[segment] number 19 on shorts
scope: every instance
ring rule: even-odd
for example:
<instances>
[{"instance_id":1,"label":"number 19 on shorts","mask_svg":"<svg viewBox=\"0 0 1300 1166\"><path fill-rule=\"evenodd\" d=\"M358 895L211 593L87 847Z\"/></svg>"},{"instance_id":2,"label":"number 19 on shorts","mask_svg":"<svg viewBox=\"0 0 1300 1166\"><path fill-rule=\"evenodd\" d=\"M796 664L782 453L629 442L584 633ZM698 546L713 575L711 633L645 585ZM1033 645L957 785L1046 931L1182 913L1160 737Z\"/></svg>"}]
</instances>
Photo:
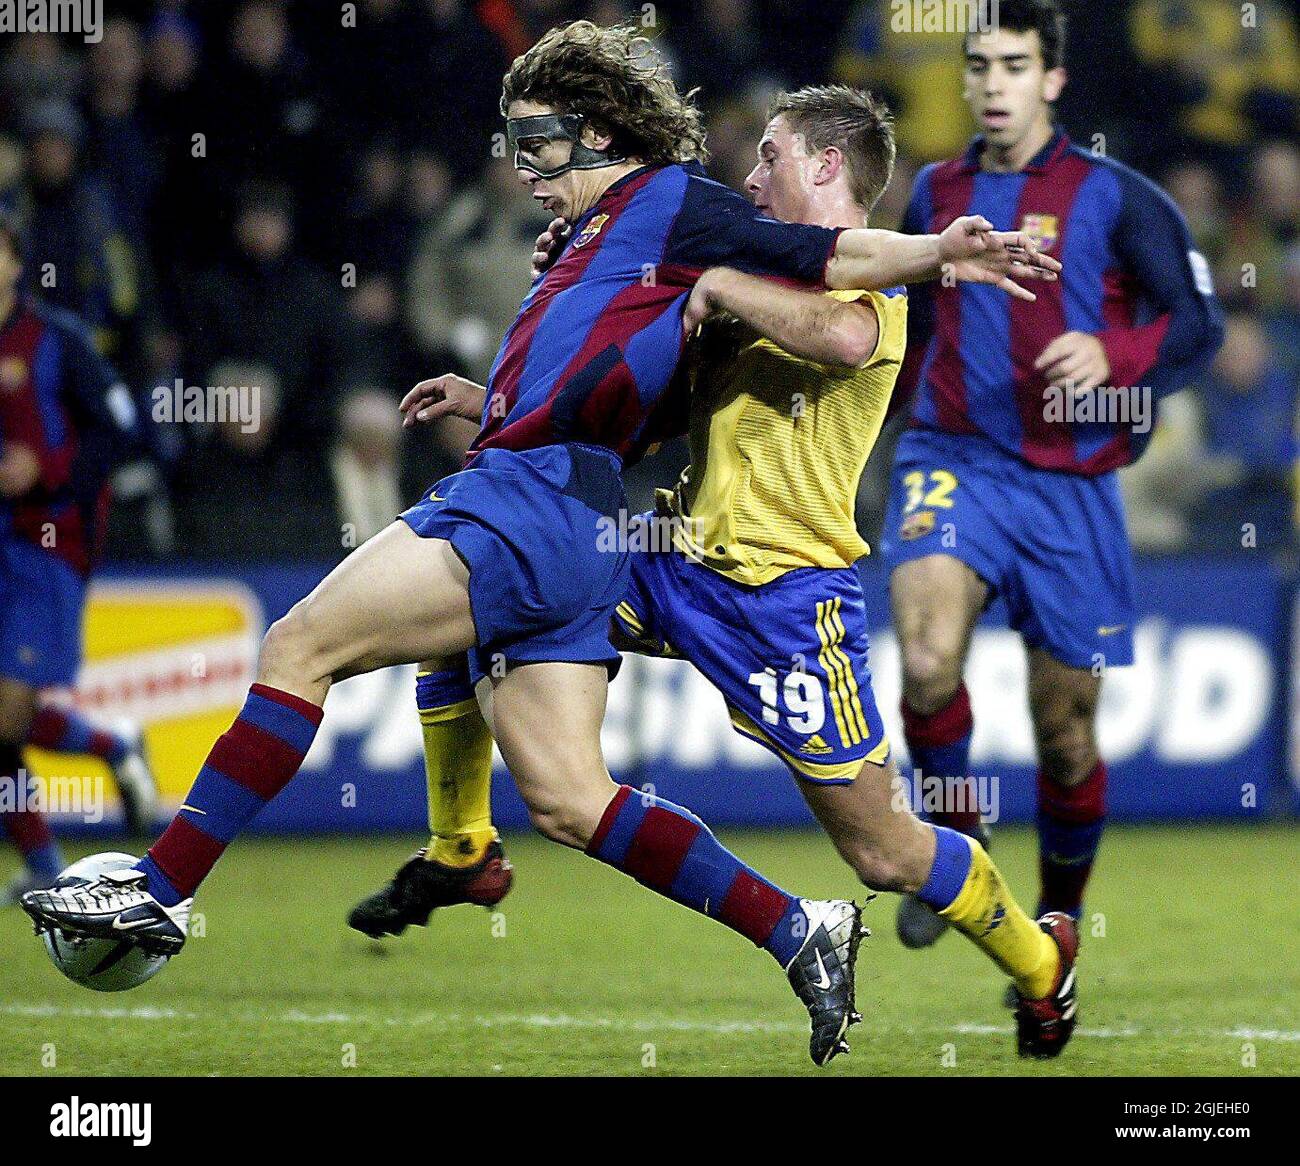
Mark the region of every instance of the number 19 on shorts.
<instances>
[{"instance_id":1,"label":"number 19 on shorts","mask_svg":"<svg viewBox=\"0 0 1300 1166\"><path fill-rule=\"evenodd\" d=\"M786 675L783 683L778 688L778 678L773 668L750 674L748 684L758 687L764 722L774 725L780 723L783 706L789 728L800 734L811 734L819 731L825 722L825 697L822 682L817 676L803 672L793 672Z\"/></svg>"}]
</instances>

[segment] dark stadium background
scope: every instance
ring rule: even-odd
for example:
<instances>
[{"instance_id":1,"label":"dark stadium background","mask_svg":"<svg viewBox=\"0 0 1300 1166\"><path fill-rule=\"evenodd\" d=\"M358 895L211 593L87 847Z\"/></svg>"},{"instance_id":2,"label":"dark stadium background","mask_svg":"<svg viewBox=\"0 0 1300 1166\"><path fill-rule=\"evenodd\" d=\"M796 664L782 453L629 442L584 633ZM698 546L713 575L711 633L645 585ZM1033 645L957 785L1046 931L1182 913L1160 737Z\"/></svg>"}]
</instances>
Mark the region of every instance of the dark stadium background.
<instances>
[{"instance_id":1,"label":"dark stadium background","mask_svg":"<svg viewBox=\"0 0 1300 1166\"><path fill-rule=\"evenodd\" d=\"M118 473L105 565L93 584L79 701L92 715L141 721L170 813L245 697L261 632L357 543L456 463L468 432L402 434L395 403L414 380L453 369L481 378L529 283L527 260L541 220L493 145L500 80L508 62L550 27L576 17L638 21L705 107L714 176L736 185L749 170L771 89L837 79L878 89L898 112L899 165L874 225L895 226L918 165L960 150L970 131L956 34L894 34L887 0L600 0L105 0L104 39L0 34L0 201L26 224L28 280L60 273L41 293L88 318L147 413L170 386L260 386L262 425L157 423L152 454ZM866 1020L830 1073L874 1078L853 1133L860 1141L949 1100L906 1081L880 1106L883 1076L960 1076L950 1107L996 1123L1012 1095L999 1084L973 1097L970 1075L1068 1076L1068 1090L1016 1088L1014 1136L1055 1135L1065 1112L1072 1145L1092 1125L1126 1121L1118 1101L1243 1101L1248 1078L1300 1075L1300 941L1294 895L1300 792L1297 415L1300 411L1300 4L1263 0L1065 0L1072 24L1061 120L1077 142L1133 165L1162 183L1184 209L1229 314L1227 341L1209 376L1163 404L1159 434L1123 482L1138 559L1137 665L1107 674L1099 733L1110 771L1110 820L1084 918L1080 1029L1060 1063L1019 1061L999 979L971 946L950 938L921 953L895 940L892 895L868 904L856 999ZM456 907L382 945L346 928L347 911L424 841L425 787L411 667L338 684L304 771L228 852L198 898L186 951L137 992L98 996L58 975L19 908L0 909L0 1077L36 1077L51 1096L36 1107L9 1086L5 1149L49 1125L48 1100L149 1096L172 1076L809 1074L807 1020L765 955L583 856L531 836L506 774L497 772L493 807L517 874L512 895L491 913ZM802 896L864 896L776 761L732 732L719 696L685 663L628 659L612 688L604 742L614 776L692 808L745 860ZM971 766L999 796L993 856L1026 905L1038 883L1033 760L1021 644L992 614L977 631L967 673L976 722ZM296 1106L282 1126L294 1140L376 1129L428 1113L428 1082L418 1079L409 1101L387 1080L382 1100L338 1089L326 1105ZM250 1136L211 1081L156 1105L158 1142ZM898 664L878 555L864 561L874 688L897 748ZM111 800L105 820L59 816L66 858L147 844L124 838ZM896 424L872 456L858 508L863 532L875 543ZM113 790L101 762L28 752L34 773ZM634 506L677 473L680 446L644 463L628 481ZM1132 1077L1236 1077L1182 1086ZM0 887L21 861L0 843ZM478 1133L459 1093L455 1132ZM962 1138L969 1122L914 1124ZM1110 1077L1110 1105L1082 1077ZM1286 1112L1257 1100L1249 1121ZM59 1080L131 1075L153 1082ZM1245 1117L1185 1118L1237 1127ZM500 1113L501 1090L479 1092Z\"/></svg>"},{"instance_id":2,"label":"dark stadium background","mask_svg":"<svg viewBox=\"0 0 1300 1166\"><path fill-rule=\"evenodd\" d=\"M707 0L645 4L548 0L362 0L358 3L107 0L103 41L24 34L0 43L0 198L27 224L29 280L48 262L77 275L39 293L87 317L148 413L156 387L260 384L264 424L251 436L234 425L157 424L153 455L118 474L104 576L124 586L172 578L181 567L250 594L249 635L457 460L466 429L401 434L394 405L414 380L452 369L481 379L528 283L528 246L544 222L494 145L500 78L510 59L549 27L578 16L639 22L706 110L713 175L738 186L748 170L773 89L835 79L878 89L896 109L900 161L874 225L895 226L918 165L959 151L968 136L958 36L891 33L894 4L836 0ZM1286 753L1296 538L1296 421L1300 392L1300 6L1273 2L1242 6L1217 0L1070 3L1069 79L1060 119L1078 142L1130 163L1160 181L1184 209L1229 313L1228 339L1210 375L1165 405L1160 434L1124 483L1150 627L1167 629L1156 679L1146 678L1152 724L1116 771L1117 809L1127 815L1280 813L1296 806ZM422 785L416 753L385 761L385 735L417 742L406 679L359 699L336 693L338 751L322 764L369 779L373 795L341 815L335 782L302 781L266 826L418 825ZM659 779L723 821L780 821L799 816L798 797L775 769L763 798L721 786L689 748L692 725L653 714L638 661L613 714L623 727L610 763L638 781ZM1249 643L1264 671L1228 677L1260 706L1257 725L1205 764L1175 732L1183 636L1210 629ZM184 767L238 705L230 695L228 712L188 725L192 745L170 749L167 718L149 713L170 797L184 789ZM997 741L985 752L1013 778L1003 804L1011 818L1028 812L1031 769L1021 747ZM874 542L896 424L872 457L860 499L860 524ZM684 452L671 446L629 475L634 506L674 476ZM983 690L986 711L1016 692L998 674ZM878 629L887 625L880 578L869 562ZM1127 697L1122 674L1108 688L1120 714ZM1245 781L1263 787L1248 807L1237 788ZM504 802L505 821L522 823L517 802ZM889 673L887 639L872 666Z\"/></svg>"}]
</instances>

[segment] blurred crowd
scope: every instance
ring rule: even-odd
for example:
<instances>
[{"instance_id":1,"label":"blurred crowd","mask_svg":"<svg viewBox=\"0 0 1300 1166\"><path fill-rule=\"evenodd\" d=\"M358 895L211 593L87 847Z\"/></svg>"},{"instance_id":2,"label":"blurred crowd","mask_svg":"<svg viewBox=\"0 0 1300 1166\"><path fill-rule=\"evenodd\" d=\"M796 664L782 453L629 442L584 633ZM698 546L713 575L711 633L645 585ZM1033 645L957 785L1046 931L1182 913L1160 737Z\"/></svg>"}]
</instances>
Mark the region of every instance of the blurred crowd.
<instances>
[{"instance_id":1,"label":"blurred crowd","mask_svg":"<svg viewBox=\"0 0 1300 1166\"><path fill-rule=\"evenodd\" d=\"M259 426L197 422L154 426L152 455L118 474L110 548L113 558L335 559L388 521L424 485L455 466L471 432L459 422L416 435L399 430L395 402L417 378L453 370L482 380L529 284L529 245L546 220L516 180L497 136L499 81L510 60L550 26L577 17L642 23L685 87L700 86L715 177L738 187L750 168L772 90L833 78L882 91L898 114L899 164L874 225L896 226L918 165L959 152L969 136L957 35L892 32L889 0L358 0L354 5L302 0L108 0L102 40L7 34L0 58L0 198L25 224L28 288L85 318L148 412L158 386L259 386ZM1070 81L1059 114L1075 141L1133 164L1161 182L1185 211L1229 313L1227 339L1210 375L1167 401L1148 455L1124 476L1134 542L1147 551L1290 549L1297 543L1295 474L1300 357L1300 5L1266 0L1245 7L1227 0L1071 2ZM869 466L860 515L869 533L878 525L889 453L887 442ZM670 447L633 478L634 501L675 472L684 451Z\"/></svg>"}]
</instances>

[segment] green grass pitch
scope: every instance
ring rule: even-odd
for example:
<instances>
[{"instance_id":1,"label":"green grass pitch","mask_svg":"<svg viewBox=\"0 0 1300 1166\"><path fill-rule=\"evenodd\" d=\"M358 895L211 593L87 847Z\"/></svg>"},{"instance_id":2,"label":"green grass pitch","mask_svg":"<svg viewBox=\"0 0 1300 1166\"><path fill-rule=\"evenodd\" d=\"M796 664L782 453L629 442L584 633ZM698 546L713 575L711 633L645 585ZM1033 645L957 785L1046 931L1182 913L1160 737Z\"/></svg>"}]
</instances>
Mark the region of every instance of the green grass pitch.
<instances>
[{"instance_id":1,"label":"green grass pitch","mask_svg":"<svg viewBox=\"0 0 1300 1166\"><path fill-rule=\"evenodd\" d=\"M517 872L516 888L498 916L464 906L434 914L431 926L379 944L357 936L342 923L349 904L384 880L409 849L401 839L241 840L235 844L196 901L203 932L154 981L131 993L98 995L60 978L17 908L0 914L0 1075L696 1074L816 1074L807 1058L805 1016L776 965L737 936L649 893L600 865L529 836L507 839ZM1296 829L1179 826L1109 830L1090 898L1081 963L1081 1028L1060 1062L1019 1063L997 972L964 938L950 934L928 953L906 952L893 936L894 898L882 895L865 909L874 934L861 949L857 996L866 1021L852 1032L853 1052L820 1073L853 1074L1278 1075L1300 1074L1300 935L1294 910ZM855 885L819 833L725 833L727 844L783 885L810 897L851 894ZM998 831L994 855L1021 896L1034 885L1035 838L1023 828ZM13 864L5 851L0 876Z\"/></svg>"}]
</instances>

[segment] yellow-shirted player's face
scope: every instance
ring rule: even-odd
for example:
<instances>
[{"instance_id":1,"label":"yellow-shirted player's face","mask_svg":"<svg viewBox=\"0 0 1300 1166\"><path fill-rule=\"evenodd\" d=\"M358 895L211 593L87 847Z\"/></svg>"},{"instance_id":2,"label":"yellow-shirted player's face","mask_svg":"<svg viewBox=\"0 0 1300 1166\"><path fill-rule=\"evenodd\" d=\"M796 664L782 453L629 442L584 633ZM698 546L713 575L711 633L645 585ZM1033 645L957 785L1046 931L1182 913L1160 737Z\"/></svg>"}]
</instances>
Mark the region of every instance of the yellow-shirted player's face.
<instances>
[{"instance_id":1,"label":"yellow-shirted player's face","mask_svg":"<svg viewBox=\"0 0 1300 1166\"><path fill-rule=\"evenodd\" d=\"M972 36L967 43L964 79L964 95L979 130L992 145L1004 148L1013 147L1027 136L1032 128L1051 118L1050 103L1056 100L1064 86L1065 74L1062 68L1045 70L1037 31L999 30L988 34Z\"/></svg>"},{"instance_id":2,"label":"yellow-shirted player's face","mask_svg":"<svg viewBox=\"0 0 1300 1166\"><path fill-rule=\"evenodd\" d=\"M808 220L809 205L819 161L808 153L803 135L793 132L783 116L778 116L768 124L758 147L758 162L745 180L745 188L755 205L764 215L790 222L803 222Z\"/></svg>"}]
</instances>

